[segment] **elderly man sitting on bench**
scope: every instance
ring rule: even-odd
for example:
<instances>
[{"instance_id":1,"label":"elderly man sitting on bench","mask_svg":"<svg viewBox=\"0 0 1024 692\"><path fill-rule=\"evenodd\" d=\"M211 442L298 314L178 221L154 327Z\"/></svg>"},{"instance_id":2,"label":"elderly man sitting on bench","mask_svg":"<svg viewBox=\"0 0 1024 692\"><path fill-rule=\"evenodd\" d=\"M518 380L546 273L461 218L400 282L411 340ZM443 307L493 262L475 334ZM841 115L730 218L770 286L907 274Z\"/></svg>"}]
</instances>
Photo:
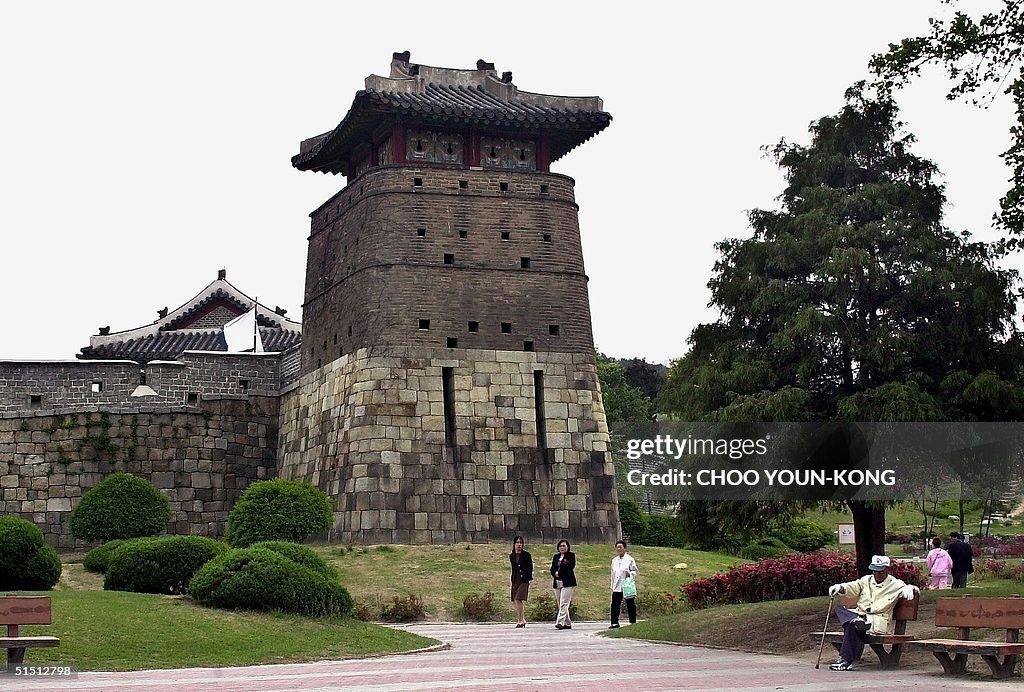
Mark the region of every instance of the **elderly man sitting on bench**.
<instances>
[{"instance_id":1,"label":"elderly man sitting on bench","mask_svg":"<svg viewBox=\"0 0 1024 692\"><path fill-rule=\"evenodd\" d=\"M908 585L890 574L891 563L889 557L878 555L872 557L869 568L872 573L853 581L831 586L828 591L830 598L842 594L858 598L857 606L853 609L840 607L835 610L844 632L839 659L829 667L833 670L852 670L856 662L860 661L864 648L866 634L892 634L895 624L891 615L899 598L912 599L919 590L916 586Z\"/></svg>"}]
</instances>

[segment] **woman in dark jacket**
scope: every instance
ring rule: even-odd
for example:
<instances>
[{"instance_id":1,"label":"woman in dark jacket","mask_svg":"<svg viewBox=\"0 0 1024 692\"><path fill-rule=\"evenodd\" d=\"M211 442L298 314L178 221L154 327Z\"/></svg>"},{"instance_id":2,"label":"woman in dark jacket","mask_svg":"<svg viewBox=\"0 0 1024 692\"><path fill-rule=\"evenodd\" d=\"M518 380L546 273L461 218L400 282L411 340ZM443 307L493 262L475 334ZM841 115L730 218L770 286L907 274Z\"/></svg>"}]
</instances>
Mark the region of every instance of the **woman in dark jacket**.
<instances>
[{"instance_id":1,"label":"woman in dark jacket","mask_svg":"<svg viewBox=\"0 0 1024 692\"><path fill-rule=\"evenodd\" d=\"M524 539L520 536L515 536L512 551L509 556L511 568L511 600L515 605L518 617L516 628L525 628L525 603L528 597L529 582L533 580L533 567L531 554L524 550Z\"/></svg>"},{"instance_id":2,"label":"woman in dark jacket","mask_svg":"<svg viewBox=\"0 0 1024 692\"><path fill-rule=\"evenodd\" d=\"M555 630L573 629L569 612L572 595L577 583L574 572L575 564L575 556L571 551L571 547L568 541L562 539L557 546L558 552L553 556L550 572L553 578L553 587L556 592L556 599L559 607Z\"/></svg>"}]
</instances>

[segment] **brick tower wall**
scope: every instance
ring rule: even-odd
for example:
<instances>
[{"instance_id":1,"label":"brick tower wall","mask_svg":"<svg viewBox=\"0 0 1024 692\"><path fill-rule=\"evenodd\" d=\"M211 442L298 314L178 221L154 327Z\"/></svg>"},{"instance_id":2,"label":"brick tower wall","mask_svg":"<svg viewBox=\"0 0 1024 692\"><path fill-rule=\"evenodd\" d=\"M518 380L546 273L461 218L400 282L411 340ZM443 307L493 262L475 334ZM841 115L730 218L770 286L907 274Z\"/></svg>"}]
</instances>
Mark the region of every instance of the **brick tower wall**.
<instances>
[{"instance_id":1,"label":"brick tower wall","mask_svg":"<svg viewBox=\"0 0 1024 692\"><path fill-rule=\"evenodd\" d=\"M558 174L433 167L425 168L403 165L368 170L313 213L307 267L303 367L307 373L357 349L378 345L444 347L454 337L459 348L522 351L529 340L537 352L594 354L587 288L572 179ZM470 332L469 322L477 322L479 331ZM420 320L429 320L429 329L420 329ZM446 253L454 256L452 264L444 264ZM511 326L507 334L502 332L502 322ZM522 258L529 258L529 268L522 267Z\"/></svg>"}]
</instances>

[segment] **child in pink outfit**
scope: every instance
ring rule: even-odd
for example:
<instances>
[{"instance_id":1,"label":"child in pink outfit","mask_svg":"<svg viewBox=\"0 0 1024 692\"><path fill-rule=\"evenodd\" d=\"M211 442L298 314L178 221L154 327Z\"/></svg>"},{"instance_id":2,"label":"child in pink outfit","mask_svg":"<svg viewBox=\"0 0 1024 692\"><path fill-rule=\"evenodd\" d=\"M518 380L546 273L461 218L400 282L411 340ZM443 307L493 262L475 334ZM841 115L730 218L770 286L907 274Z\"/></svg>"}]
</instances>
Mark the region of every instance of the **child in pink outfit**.
<instances>
[{"instance_id":1,"label":"child in pink outfit","mask_svg":"<svg viewBox=\"0 0 1024 692\"><path fill-rule=\"evenodd\" d=\"M927 554L927 561L930 578L928 589L946 589L950 588L950 584L952 565L952 559L947 551L941 547L941 540L938 536L932 539L933 549Z\"/></svg>"}]
</instances>

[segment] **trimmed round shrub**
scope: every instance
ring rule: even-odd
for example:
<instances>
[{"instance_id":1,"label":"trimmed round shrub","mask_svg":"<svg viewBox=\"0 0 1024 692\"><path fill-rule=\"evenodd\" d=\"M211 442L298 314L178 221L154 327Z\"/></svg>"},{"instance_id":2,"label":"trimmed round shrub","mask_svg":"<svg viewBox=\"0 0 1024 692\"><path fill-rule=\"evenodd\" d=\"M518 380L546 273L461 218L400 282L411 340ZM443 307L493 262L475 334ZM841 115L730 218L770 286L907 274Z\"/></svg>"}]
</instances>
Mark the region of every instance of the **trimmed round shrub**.
<instances>
[{"instance_id":1,"label":"trimmed round shrub","mask_svg":"<svg viewBox=\"0 0 1024 692\"><path fill-rule=\"evenodd\" d=\"M246 547L258 542L283 540L300 543L316 532L328 529L332 524L333 517L331 502L321 490L305 482L281 479L253 482L241 496L229 514L226 538L231 545L237 547Z\"/></svg>"},{"instance_id":2,"label":"trimmed round shrub","mask_svg":"<svg viewBox=\"0 0 1024 692\"><path fill-rule=\"evenodd\" d=\"M273 551L326 577L336 580L338 576L336 571L318 554L307 546L297 543L286 541L266 541L253 544L251 548L263 548Z\"/></svg>"},{"instance_id":3,"label":"trimmed round shrub","mask_svg":"<svg viewBox=\"0 0 1024 692\"><path fill-rule=\"evenodd\" d=\"M83 567L89 571L99 573L105 573L107 569L111 555L116 548L125 543L125 539L116 539L107 542L90 550L85 556L83 560Z\"/></svg>"},{"instance_id":4,"label":"trimmed round shrub","mask_svg":"<svg viewBox=\"0 0 1024 692\"><path fill-rule=\"evenodd\" d=\"M750 560L760 560L768 558L781 558L793 552L791 548L774 537L763 537L749 543L740 550L740 557Z\"/></svg>"},{"instance_id":5,"label":"trimmed round shrub","mask_svg":"<svg viewBox=\"0 0 1024 692\"><path fill-rule=\"evenodd\" d=\"M51 589L59 580L62 569L60 560L55 550L44 542L42 533L39 528L29 521L14 516L2 516L0 520L0 590L22 590L43 591Z\"/></svg>"},{"instance_id":6,"label":"trimmed round shrub","mask_svg":"<svg viewBox=\"0 0 1024 692\"><path fill-rule=\"evenodd\" d=\"M338 582L266 548L251 547L231 550L218 556L202 567L192 580L190 594L199 603L214 608L287 612L318 616L323 615L346 615L353 609L352 597Z\"/></svg>"},{"instance_id":7,"label":"trimmed round shrub","mask_svg":"<svg viewBox=\"0 0 1024 692\"><path fill-rule=\"evenodd\" d=\"M799 552L813 552L829 546L836 540L832 530L807 519L798 518L793 520L788 524L774 531L772 535L784 544Z\"/></svg>"},{"instance_id":8,"label":"trimmed round shrub","mask_svg":"<svg viewBox=\"0 0 1024 692\"><path fill-rule=\"evenodd\" d=\"M177 594L186 592L193 577L204 564L228 549L226 545L216 540L200 536L166 536L128 541L115 548L110 555L104 583L104 590L125 591L144 593Z\"/></svg>"},{"instance_id":9,"label":"trimmed round shrub","mask_svg":"<svg viewBox=\"0 0 1024 692\"><path fill-rule=\"evenodd\" d=\"M70 519L70 527L73 537L89 541L106 541L158 535L166 530L170 517L169 500L151 483L139 477L126 473L115 473L110 475L86 493L72 511Z\"/></svg>"}]
</instances>

